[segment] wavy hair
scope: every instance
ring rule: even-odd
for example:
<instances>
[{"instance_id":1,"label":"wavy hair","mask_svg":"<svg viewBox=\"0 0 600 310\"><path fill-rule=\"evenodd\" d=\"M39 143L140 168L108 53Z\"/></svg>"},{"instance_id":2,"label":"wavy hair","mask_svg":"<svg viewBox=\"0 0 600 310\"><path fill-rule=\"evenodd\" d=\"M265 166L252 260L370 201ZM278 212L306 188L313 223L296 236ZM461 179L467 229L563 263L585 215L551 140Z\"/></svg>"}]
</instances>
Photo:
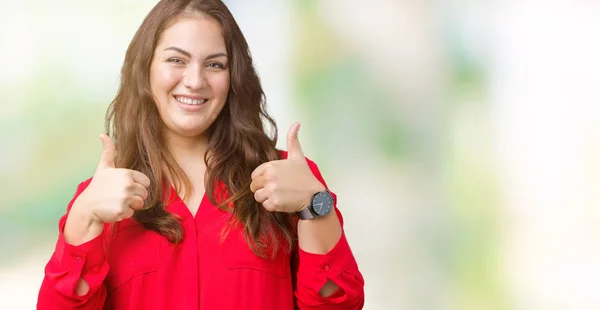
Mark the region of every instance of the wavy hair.
<instances>
[{"instance_id":1,"label":"wavy hair","mask_svg":"<svg viewBox=\"0 0 600 310\"><path fill-rule=\"evenodd\" d=\"M209 143L204 159L206 166L205 183L207 198L221 209L231 212L230 224L242 224L246 242L257 255L275 257L279 245L285 245L290 252L294 244L294 224L290 214L269 212L256 201L249 187L253 170L264 162L279 159L279 153L276 148L277 130L275 122L266 111L266 99L253 63L246 40L228 8L220 0L161 0L148 14L134 36L127 50L121 72L120 85L116 96L108 108L106 119L106 130L115 140L117 151L115 162L118 167L137 170L147 175L151 181L148 198L143 209L135 212L134 218L147 228L165 236L171 243L179 243L183 238L183 229L177 217L164 209L170 199L167 185L172 184L177 193L191 193L191 184L187 176L169 152L162 137L162 122L150 88L149 73L154 51L164 31L181 17L202 15L212 18L220 23L230 62L230 88L225 106L209 129ZM225 186L226 196L218 197L219 186Z\"/></svg>"}]
</instances>

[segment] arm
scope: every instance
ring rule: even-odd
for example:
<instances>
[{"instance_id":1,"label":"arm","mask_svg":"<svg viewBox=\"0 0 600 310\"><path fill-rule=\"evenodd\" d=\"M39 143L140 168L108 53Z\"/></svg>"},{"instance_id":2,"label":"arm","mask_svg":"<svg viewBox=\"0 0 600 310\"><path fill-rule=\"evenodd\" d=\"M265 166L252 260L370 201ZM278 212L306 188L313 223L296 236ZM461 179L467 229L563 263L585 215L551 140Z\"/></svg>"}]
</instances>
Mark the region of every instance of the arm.
<instances>
[{"instance_id":1,"label":"arm","mask_svg":"<svg viewBox=\"0 0 600 310\"><path fill-rule=\"evenodd\" d=\"M109 268L105 253L104 231L113 223L132 217L135 211L141 209L148 196L147 189L150 185L150 179L143 173L128 169L117 169L114 164L115 146L112 140L105 133L100 136L103 146L100 161L92 178L80 184L74 197L69 204L66 215L59 221L59 236L55 251L45 269L45 276L38 297L38 309L102 309L107 293L103 283L107 275Z\"/></svg>"},{"instance_id":2,"label":"arm","mask_svg":"<svg viewBox=\"0 0 600 310\"><path fill-rule=\"evenodd\" d=\"M340 222L337 217L337 210L323 217L312 220L298 220L298 239L299 247L303 252L321 255L325 255L331 251L338 242L342 234L342 230ZM339 290L339 287L334 281L328 280L318 293L323 297L330 297L331 295ZM324 190L326 188L324 187L318 191Z\"/></svg>"},{"instance_id":3,"label":"arm","mask_svg":"<svg viewBox=\"0 0 600 310\"><path fill-rule=\"evenodd\" d=\"M59 220L59 235L55 250L45 268L45 275L39 292L37 309L102 309L106 296L106 290L103 284L109 268L105 257L103 237L102 233L104 224L97 224L87 220L83 214L73 205L78 196L85 190L90 180L80 184L74 197L68 205L67 214Z\"/></svg>"},{"instance_id":4,"label":"arm","mask_svg":"<svg viewBox=\"0 0 600 310\"><path fill-rule=\"evenodd\" d=\"M296 304L300 309L345 310L362 309L364 302L364 281L349 246L343 231L343 219L336 205L335 194L331 193L334 199L334 211L318 219L300 220L297 226L298 240L298 252L292 259L292 275ZM269 211L274 211L291 213L299 211L311 204L312 196L327 187L315 163L305 157L298 140L299 123L295 123L288 132L287 138L288 152L280 151L280 159L263 163L252 172L250 188L256 201Z\"/></svg>"},{"instance_id":5,"label":"arm","mask_svg":"<svg viewBox=\"0 0 600 310\"><path fill-rule=\"evenodd\" d=\"M364 302L364 280L359 270L343 231L343 218L336 205L334 211L321 218L310 220L298 220L298 231L299 247L297 259L296 289L295 294L299 309L362 309ZM327 187L315 163L307 159L310 168L316 178L320 181L322 188L314 191L323 190Z\"/></svg>"}]
</instances>

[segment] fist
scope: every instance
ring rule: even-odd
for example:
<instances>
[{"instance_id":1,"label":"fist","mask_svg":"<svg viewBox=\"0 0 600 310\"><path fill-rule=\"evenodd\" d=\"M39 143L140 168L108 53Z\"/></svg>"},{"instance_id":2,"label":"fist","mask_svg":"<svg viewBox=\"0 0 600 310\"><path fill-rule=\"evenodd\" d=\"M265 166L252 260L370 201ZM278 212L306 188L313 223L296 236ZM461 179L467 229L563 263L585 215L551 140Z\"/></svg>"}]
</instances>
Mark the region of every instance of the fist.
<instances>
[{"instance_id":1,"label":"fist","mask_svg":"<svg viewBox=\"0 0 600 310\"><path fill-rule=\"evenodd\" d=\"M288 132L287 138L288 158L283 160L277 160L268 162L261 165L254 170L251 176L252 181L250 187L256 201L260 203L269 211L274 211L290 213L296 212L308 206L313 195L314 194L325 189L323 185L314 175L309 167L298 140L298 131L301 124L297 123L292 126Z\"/></svg>"},{"instance_id":2,"label":"fist","mask_svg":"<svg viewBox=\"0 0 600 310\"><path fill-rule=\"evenodd\" d=\"M135 210L143 209L144 203L148 196L148 188L150 185L150 179L142 173L134 170L115 168L114 160L115 154L115 146L111 139L103 133L100 137L103 147L99 163L97 167L91 182L75 201L73 206L88 214L93 221L104 223L114 223L133 216Z\"/></svg>"}]
</instances>

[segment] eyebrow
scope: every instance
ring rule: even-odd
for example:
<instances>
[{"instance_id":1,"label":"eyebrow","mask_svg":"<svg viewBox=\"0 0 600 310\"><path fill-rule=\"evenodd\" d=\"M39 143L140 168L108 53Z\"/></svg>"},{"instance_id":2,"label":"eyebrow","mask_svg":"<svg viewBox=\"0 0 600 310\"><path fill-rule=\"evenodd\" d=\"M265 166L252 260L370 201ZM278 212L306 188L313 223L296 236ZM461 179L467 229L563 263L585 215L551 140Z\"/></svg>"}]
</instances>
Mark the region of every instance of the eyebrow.
<instances>
[{"instance_id":1,"label":"eyebrow","mask_svg":"<svg viewBox=\"0 0 600 310\"><path fill-rule=\"evenodd\" d=\"M188 52L180 48L176 47L169 47L163 50L166 50L164 51L171 50L181 53L189 58L191 58L191 54ZM210 59L220 57L227 57L229 56L225 53L221 52L217 53L215 53L207 56L206 59Z\"/></svg>"}]
</instances>

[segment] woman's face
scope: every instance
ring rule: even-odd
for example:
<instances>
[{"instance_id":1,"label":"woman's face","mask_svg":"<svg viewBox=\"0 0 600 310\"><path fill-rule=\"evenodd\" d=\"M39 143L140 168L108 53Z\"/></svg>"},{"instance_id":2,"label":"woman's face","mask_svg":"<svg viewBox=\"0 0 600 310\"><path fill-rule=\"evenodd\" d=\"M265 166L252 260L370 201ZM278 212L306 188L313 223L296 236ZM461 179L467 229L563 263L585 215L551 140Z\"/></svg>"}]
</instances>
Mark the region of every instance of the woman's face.
<instances>
[{"instance_id":1,"label":"woman's face","mask_svg":"<svg viewBox=\"0 0 600 310\"><path fill-rule=\"evenodd\" d=\"M167 135L183 137L199 137L203 135L220 113L226 101L230 85L230 78L227 52L220 24L210 17L198 16L199 17L180 18L172 25L163 32L155 50L150 69L150 87Z\"/></svg>"}]
</instances>

